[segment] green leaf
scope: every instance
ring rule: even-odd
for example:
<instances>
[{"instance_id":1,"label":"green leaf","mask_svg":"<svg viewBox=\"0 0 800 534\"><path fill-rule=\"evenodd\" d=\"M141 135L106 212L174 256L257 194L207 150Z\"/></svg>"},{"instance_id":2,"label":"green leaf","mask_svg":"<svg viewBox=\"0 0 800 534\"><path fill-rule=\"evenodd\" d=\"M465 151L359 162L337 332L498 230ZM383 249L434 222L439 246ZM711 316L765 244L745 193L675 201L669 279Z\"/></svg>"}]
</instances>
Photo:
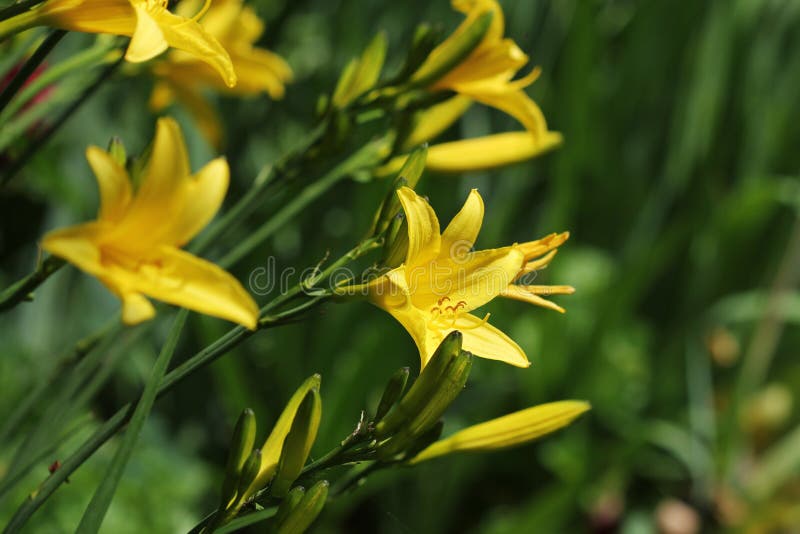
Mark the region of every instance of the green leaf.
<instances>
[{"instance_id":1,"label":"green leaf","mask_svg":"<svg viewBox=\"0 0 800 534\"><path fill-rule=\"evenodd\" d=\"M102 481L85 511L76 531L77 534L93 534L98 532L122 476L125 468L133 453L142 429L154 403L159 387L174 353L181 332L188 314L188 310L182 309L177 315L167 339L157 359L145 386L143 394L136 408L120 445Z\"/></svg>"}]
</instances>

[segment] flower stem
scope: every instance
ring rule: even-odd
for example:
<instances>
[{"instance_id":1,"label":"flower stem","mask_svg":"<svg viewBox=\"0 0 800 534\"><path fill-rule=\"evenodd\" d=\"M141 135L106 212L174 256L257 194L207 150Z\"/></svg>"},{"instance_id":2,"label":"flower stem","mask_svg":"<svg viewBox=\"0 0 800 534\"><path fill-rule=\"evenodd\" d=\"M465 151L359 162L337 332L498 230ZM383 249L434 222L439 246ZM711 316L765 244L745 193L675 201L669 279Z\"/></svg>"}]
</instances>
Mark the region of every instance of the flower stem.
<instances>
[{"instance_id":1,"label":"flower stem","mask_svg":"<svg viewBox=\"0 0 800 534\"><path fill-rule=\"evenodd\" d=\"M16 5L12 5L0 12L0 42L4 41L5 39L39 24L39 14L36 9L24 10ZM6 14L11 11L11 16Z\"/></svg>"},{"instance_id":2,"label":"flower stem","mask_svg":"<svg viewBox=\"0 0 800 534\"><path fill-rule=\"evenodd\" d=\"M0 94L0 112L2 112L19 90L36 70L45 58L65 35L67 32L63 30L55 30L48 35ZM11 19L0 23L0 37L2 34L2 25L16 19Z\"/></svg>"},{"instance_id":3,"label":"flower stem","mask_svg":"<svg viewBox=\"0 0 800 534\"><path fill-rule=\"evenodd\" d=\"M4 290L0 295L0 313L8 310L12 308L22 301L32 300L31 292L62 267L65 263L65 261L54 256L49 256L43 261L39 265L36 270L23 278Z\"/></svg>"},{"instance_id":4,"label":"flower stem","mask_svg":"<svg viewBox=\"0 0 800 534\"><path fill-rule=\"evenodd\" d=\"M0 22L4 22L20 14L27 12L30 8L43 2L45 0L21 0L6 7L0 10Z\"/></svg>"}]
</instances>

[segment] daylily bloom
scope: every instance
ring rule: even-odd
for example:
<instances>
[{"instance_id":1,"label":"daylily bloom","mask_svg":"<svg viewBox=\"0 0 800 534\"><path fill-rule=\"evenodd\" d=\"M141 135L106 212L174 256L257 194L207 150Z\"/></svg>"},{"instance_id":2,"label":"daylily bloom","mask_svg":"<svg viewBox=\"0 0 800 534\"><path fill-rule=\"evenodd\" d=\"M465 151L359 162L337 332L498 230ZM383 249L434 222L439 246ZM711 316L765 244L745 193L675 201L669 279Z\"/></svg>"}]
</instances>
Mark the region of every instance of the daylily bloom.
<instances>
[{"instance_id":1,"label":"daylily bloom","mask_svg":"<svg viewBox=\"0 0 800 534\"><path fill-rule=\"evenodd\" d=\"M208 34L219 41L229 54L238 82L234 87L227 87L202 58L179 50L172 51L154 65L152 70L158 79L151 97L150 104L155 111L160 111L177 99L189 109L206 137L213 146L220 146L221 134L217 113L202 95L202 90L206 88L241 96L256 95L265 92L274 100L284 97L286 83L292 79L292 70L283 58L272 52L253 45L264 32L264 25L252 8L244 5L241 0L215 0L202 19L201 25ZM188 17L199 9L200 0L181 2L176 10L176 15Z\"/></svg>"},{"instance_id":2,"label":"daylily bloom","mask_svg":"<svg viewBox=\"0 0 800 534\"><path fill-rule=\"evenodd\" d=\"M196 21L204 10L193 17L180 16L167 11L168 0L47 0L24 15L33 20L29 26L45 25L72 31L119 35L132 37L125 56L129 62L144 62L157 56L172 47L186 52L210 65L222 78L228 87L236 86L237 78L228 53L212 35Z\"/></svg>"},{"instance_id":3,"label":"daylily bloom","mask_svg":"<svg viewBox=\"0 0 800 534\"><path fill-rule=\"evenodd\" d=\"M100 206L97 220L50 232L42 239L42 248L95 276L122 300L122 319L125 324L135 324L154 317L155 309L145 296L236 322L254 330L257 326L258 309L252 298L235 278L219 267L180 249L208 224L220 207L229 184L229 167L224 158L216 158L192 176L183 138L177 123L170 119L159 119L150 157L136 187L126 171L111 154L97 147L88 147L86 155L99 184Z\"/></svg>"},{"instance_id":4,"label":"daylily bloom","mask_svg":"<svg viewBox=\"0 0 800 534\"><path fill-rule=\"evenodd\" d=\"M450 47L450 42L458 39L477 18L488 12L492 14L490 26L479 43L466 58L442 77L433 82L429 90L450 90L510 114L523 124L528 132L535 136L546 134L547 126L542 112L532 99L524 92L524 88L534 82L541 72L534 68L528 75L516 80L512 79L528 61L528 56L510 39L504 38L504 18L502 10L496 0L452 0L453 8L465 14L466 18L453 34L430 53L426 62L436 62L439 56ZM418 71L424 71L427 65L423 64Z\"/></svg>"},{"instance_id":5,"label":"daylily bloom","mask_svg":"<svg viewBox=\"0 0 800 534\"><path fill-rule=\"evenodd\" d=\"M422 451L409 462L414 464L440 456L457 452L472 452L496 450L507 448L527 443L553 432L569 424L579 416L590 409L590 405L582 401L559 401L533 407L466 428L442 440L435 442Z\"/></svg>"},{"instance_id":6,"label":"daylily bloom","mask_svg":"<svg viewBox=\"0 0 800 534\"><path fill-rule=\"evenodd\" d=\"M488 314L482 318L469 313L499 296L523 301L563 312L563 308L539 295L570 294L575 290L569 286L518 285L522 277L549 264L561 244L567 240L568 233L552 234L535 241L500 248L471 252L472 247L481 227L484 211L483 201L476 189L471 192L463 207L441 235L438 218L428 202L408 187L397 190L406 217L407 245L403 262L378 278L364 285L353 285L339 288L339 294L346 296L366 296L374 304L387 311L405 327L416 343L424 367L446 335L454 330L462 331L464 349L478 356L501 361L523 368L530 364L524 351L508 336L488 323Z\"/></svg>"}]
</instances>

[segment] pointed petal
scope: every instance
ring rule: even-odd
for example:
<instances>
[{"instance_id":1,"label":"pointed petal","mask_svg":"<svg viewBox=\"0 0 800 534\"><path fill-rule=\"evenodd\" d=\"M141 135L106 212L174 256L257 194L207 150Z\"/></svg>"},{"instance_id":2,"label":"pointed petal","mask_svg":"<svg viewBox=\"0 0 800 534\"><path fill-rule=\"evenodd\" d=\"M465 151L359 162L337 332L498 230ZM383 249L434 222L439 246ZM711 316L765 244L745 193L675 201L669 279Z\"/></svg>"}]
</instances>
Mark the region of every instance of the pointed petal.
<instances>
[{"instance_id":1,"label":"pointed petal","mask_svg":"<svg viewBox=\"0 0 800 534\"><path fill-rule=\"evenodd\" d=\"M189 241L209 223L221 206L228 188L229 180L229 167L227 161L223 158L217 158L206 165L194 176L186 182L185 201L180 212L176 213L170 223L170 235L167 242L179 247Z\"/></svg>"},{"instance_id":2,"label":"pointed petal","mask_svg":"<svg viewBox=\"0 0 800 534\"><path fill-rule=\"evenodd\" d=\"M149 60L165 51L168 47L168 43L163 32L158 23L151 15L148 11L144 3L134 3L133 5L136 15L136 26L126 53L125 59L131 62L143 62Z\"/></svg>"},{"instance_id":3,"label":"pointed petal","mask_svg":"<svg viewBox=\"0 0 800 534\"><path fill-rule=\"evenodd\" d=\"M406 140L403 145L403 150L409 150L436 137L447 129L464 114L471 105L473 100L467 97L458 95L449 99L442 103L435 105L420 113L413 129Z\"/></svg>"},{"instance_id":4,"label":"pointed petal","mask_svg":"<svg viewBox=\"0 0 800 534\"><path fill-rule=\"evenodd\" d=\"M232 60L234 64L238 80L233 90L236 94L256 94L265 90L273 99L283 98L285 91L285 83L292 79L292 70L283 58L265 49L254 48L246 51L232 52Z\"/></svg>"},{"instance_id":5,"label":"pointed petal","mask_svg":"<svg viewBox=\"0 0 800 534\"><path fill-rule=\"evenodd\" d=\"M74 31L90 33L104 33L131 36L136 28L136 14L129 0L93 0L91 7L86 6L86 0L49 0L37 6L37 12L48 25L59 28Z\"/></svg>"},{"instance_id":6,"label":"pointed petal","mask_svg":"<svg viewBox=\"0 0 800 534\"><path fill-rule=\"evenodd\" d=\"M406 256L406 266L423 264L435 258L439 254L441 238L438 218L429 203L409 188L404 187L399 189L397 193L406 216L408 230L409 244Z\"/></svg>"},{"instance_id":7,"label":"pointed petal","mask_svg":"<svg viewBox=\"0 0 800 534\"><path fill-rule=\"evenodd\" d=\"M481 228L484 212L484 204L482 198L477 189L472 189L462 208L450 222L442 235L440 256L443 252L453 259L465 257L472 248Z\"/></svg>"},{"instance_id":8,"label":"pointed petal","mask_svg":"<svg viewBox=\"0 0 800 534\"><path fill-rule=\"evenodd\" d=\"M591 408L588 402L568 400L549 403L529 408L464 429L447 438L434 443L419 454L410 463L414 464L453 452L472 452L502 449L524 444L564 427Z\"/></svg>"},{"instance_id":9,"label":"pointed petal","mask_svg":"<svg viewBox=\"0 0 800 534\"><path fill-rule=\"evenodd\" d=\"M569 239L569 232L562 232L560 233L552 233L538 240L523 243L516 246L525 256L527 262L557 248Z\"/></svg>"},{"instance_id":10,"label":"pointed petal","mask_svg":"<svg viewBox=\"0 0 800 534\"><path fill-rule=\"evenodd\" d=\"M248 293L234 277L216 265L179 249L165 246L159 249L157 259L154 263L142 264L137 271L120 271L113 274L120 278L122 287L128 287L159 300L206 314L235 322L252 329L256 329L259 312L256 304Z\"/></svg>"},{"instance_id":11,"label":"pointed petal","mask_svg":"<svg viewBox=\"0 0 800 534\"><path fill-rule=\"evenodd\" d=\"M531 366L523 350L507 335L484 320L470 314L462 314L456 319L453 330L460 330L463 335L463 349L471 352L475 355L483 358L501 361L517 367L526 367Z\"/></svg>"},{"instance_id":12,"label":"pointed petal","mask_svg":"<svg viewBox=\"0 0 800 534\"><path fill-rule=\"evenodd\" d=\"M563 313L565 313L564 308L532 292L527 290L524 286L515 285L511 284L501 294L501 296L508 298L525 302ZM561 293L565 295L569 293Z\"/></svg>"},{"instance_id":13,"label":"pointed petal","mask_svg":"<svg viewBox=\"0 0 800 534\"><path fill-rule=\"evenodd\" d=\"M121 295L122 303L122 320L124 324L131 325L135 325L148 320L155 316L155 310L152 304L140 293L131 292Z\"/></svg>"},{"instance_id":14,"label":"pointed petal","mask_svg":"<svg viewBox=\"0 0 800 534\"><path fill-rule=\"evenodd\" d=\"M206 62L218 72L229 88L236 85L237 77L229 55L216 38L211 35L196 21L178 16L162 10L157 16L157 20L167 42L174 48L185 51Z\"/></svg>"},{"instance_id":15,"label":"pointed petal","mask_svg":"<svg viewBox=\"0 0 800 534\"><path fill-rule=\"evenodd\" d=\"M42 239L41 247L52 254L66 260L85 272L95 275L102 274L104 270L101 261L101 254L96 241L102 230L103 226L97 222L90 222L48 232Z\"/></svg>"},{"instance_id":16,"label":"pointed petal","mask_svg":"<svg viewBox=\"0 0 800 534\"><path fill-rule=\"evenodd\" d=\"M545 136L547 132L547 123L541 110L535 102L522 90L515 90L509 91L503 87L506 82L498 83L481 82L463 85L453 88L458 92L469 96L477 101L500 110L516 118L533 135L539 137Z\"/></svg>"},{"instance_id":17,"label":"pointed petal","mask_svg":"<svg viewBox=\"0 0 800 534\"><path fill-rule=\"evenodd\" d=\"M132 194L131 185L127 171L122 167L105 151L95 146L90 146L86 152L86 157L96 177L98 184L100 199L99 220L118 221L123 217L130 202Z\"/></svg>"},{"instance_id":18,"label":"pointed petal","mask_svg":"<svg viewBox=\"0 0 800 534\"><path fill-rule=\"evenodd\" d=\"M545 153L559 146L562 142L562 135L556 132L547 132L543 135L536 137L527 132L511 132L433 145L429 148L426 168L434 172L453 173L492 169L529 160Z\"/></svg>"}]
</instances>

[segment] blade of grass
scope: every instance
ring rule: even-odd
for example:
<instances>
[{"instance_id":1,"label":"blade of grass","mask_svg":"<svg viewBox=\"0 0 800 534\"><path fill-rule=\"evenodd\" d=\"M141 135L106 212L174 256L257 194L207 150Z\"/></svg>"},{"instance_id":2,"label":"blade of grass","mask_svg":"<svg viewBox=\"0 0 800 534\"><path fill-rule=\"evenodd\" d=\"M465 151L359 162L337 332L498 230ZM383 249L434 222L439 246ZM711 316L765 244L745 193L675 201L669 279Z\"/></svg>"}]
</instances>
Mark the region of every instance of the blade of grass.
<instances>
[{"instance_id":1,"label":"blade of grass","mask_svg":"<svg viewBox=\"0 0 800 534\"><path fill-rule=\"evenodd\" d=\"M188 314L188 310L182 309L177 315L167 339L158 357L146 384L140 401L137 405L126 432L104 478L86 509L76 532L80 534L94 533L98 532L126 466L132 455L145 422L151 410L158 392L159 386L165 374L176 348L178 340Z\"/></svg>"}]
</instances>

